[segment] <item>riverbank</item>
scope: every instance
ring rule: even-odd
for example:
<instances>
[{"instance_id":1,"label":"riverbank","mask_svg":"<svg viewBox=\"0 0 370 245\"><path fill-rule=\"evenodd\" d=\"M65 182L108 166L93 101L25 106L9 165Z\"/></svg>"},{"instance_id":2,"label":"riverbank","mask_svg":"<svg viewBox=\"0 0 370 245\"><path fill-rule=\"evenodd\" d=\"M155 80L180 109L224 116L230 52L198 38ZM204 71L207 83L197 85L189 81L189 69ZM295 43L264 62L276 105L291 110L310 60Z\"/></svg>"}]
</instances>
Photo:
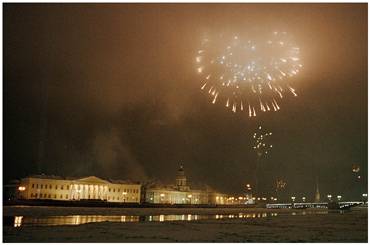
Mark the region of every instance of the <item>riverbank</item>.
<instances>
[{"instance_id":1,"label":"riverbank","mask_svg":"<svg viewBox=\"0 0 370 245\"><path fill-rule=\"evenodd\" d=\"M36 226L24 226L18 227L4 226L4 242L367 242L367 223L368 219L367 208L358 209L346 212L333 212L326 210L298 210L284 209L276 210L255 208L251 209L212 208L198 209L145 209L141 208L137 209L82 208L42 207L4 207L4 215L21 215L37 217L51 215L136 215L145 216L149 215L192 214L202 215L209 214L238 214L256 213L261 215L242 216L242 218L226 218L183 221L150 222L144 221L126 223L116 222L101 222L76 225Z\"/></svg>"}]
</instances>

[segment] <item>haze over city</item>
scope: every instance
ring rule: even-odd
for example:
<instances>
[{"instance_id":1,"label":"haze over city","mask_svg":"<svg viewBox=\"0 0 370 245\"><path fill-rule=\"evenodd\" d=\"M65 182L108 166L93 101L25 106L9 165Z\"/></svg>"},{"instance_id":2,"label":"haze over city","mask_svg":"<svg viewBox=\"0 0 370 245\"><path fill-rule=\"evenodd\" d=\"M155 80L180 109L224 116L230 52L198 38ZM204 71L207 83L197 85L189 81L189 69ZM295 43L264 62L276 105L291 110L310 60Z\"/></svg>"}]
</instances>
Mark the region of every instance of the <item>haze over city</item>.
<instances>
[{"instance_id":1,"label":"haze over city","mask_svg":"<svg viewBox=\"0 0 370 245\"><path fill-rule=\"evenodd\" d=\"M338 193L347 197L356 196L366 189L367 172L367 5L363 4L106 4L75 4L69 5L49 4L7 4L4 8L4 159L4 182L38 173L66 176L85 176L94 175L104 178L144 181L155 180L173 184L178 166L183 165L189 180L194 185L208 185L222 192L241 193L246 183L253 183L256 164L256 155L252 148L252 136L260 124L273 134L271 141L273 149L261 163L260 189L267 193L273 190L276 178L283 178L287 183L287 193L302 193L313 199L317 175L319 179L321 193ZM213 34L227 31L244 35L251 31L287 31L299 46L303 68L293 81L298 97L288 96L281 101L281 109L277 112L260 113L255 117L249 118L247 113L232 113L220 104L212 104L202 91L195 59L204 33ZM361 181L357 180L352 171L353 163L361 167Z\"/></svg>"}]
</instances>

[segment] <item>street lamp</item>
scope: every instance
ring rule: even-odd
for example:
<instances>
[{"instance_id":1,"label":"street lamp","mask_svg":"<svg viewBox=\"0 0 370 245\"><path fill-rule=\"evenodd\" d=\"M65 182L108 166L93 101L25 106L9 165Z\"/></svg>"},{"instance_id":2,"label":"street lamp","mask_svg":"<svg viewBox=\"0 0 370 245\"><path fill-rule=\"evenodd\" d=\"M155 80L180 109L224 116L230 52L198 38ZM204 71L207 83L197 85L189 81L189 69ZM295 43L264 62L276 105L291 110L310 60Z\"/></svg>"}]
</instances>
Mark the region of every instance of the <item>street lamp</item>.
<instances>
[{"instance_id":1,"label":"street lamp","mask_svg":"<svg viewBox=\"0 0 370 245\"><path fill-rule=\"evenodd\" d=\"M337 198L338 201L340 201L342 197L341 195L338 195Z\"/></svg>"},{"instance_id":2,"label":"street lamp","mask_svg":"<svg viewBox=\"0 0 370 245\"><path fill-rule=\"evenodd\" d=\"M302 201L305 202L306 201L306 197L302 197Z\"/></svg>"},{"instance_id":3,"label":"street lamp","mask_svg":"<svg viewBox=\"0 0 370 245\"><path fill-rule=\"evenodd\" d=\"M294 202L296 198L297 197L293 196L291 198L293 203Z\"/></svg>"},{"instance_id":4,"label":"street lamp","mask_svg":"<svg viewBox=\"0 0 370 245\"><path fill-rule=\"evenodd\" d=\"M332 196L333 195L329 194L328 193L327 198L330 200L328 201L332 201L332 198L331 200Z\"/></svg>"},{"instance_id":5,"label":"street lamp","mask_svg":"<svg viewBox=\"0 0 370 245\"><path fill-rule=\"evenodd\" d=\"M368 195L367 193L363 193L362 195L364 202L366 202Z\"/></svg>"}]
</instances>

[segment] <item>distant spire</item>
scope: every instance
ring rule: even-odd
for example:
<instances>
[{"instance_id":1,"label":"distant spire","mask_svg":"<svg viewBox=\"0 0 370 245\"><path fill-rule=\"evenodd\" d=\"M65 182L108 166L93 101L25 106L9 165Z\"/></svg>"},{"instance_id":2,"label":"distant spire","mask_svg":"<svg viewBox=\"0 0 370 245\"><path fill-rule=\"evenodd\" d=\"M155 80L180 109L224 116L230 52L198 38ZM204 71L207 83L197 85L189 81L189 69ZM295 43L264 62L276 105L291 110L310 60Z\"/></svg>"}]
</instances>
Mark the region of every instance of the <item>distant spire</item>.
<instances>
[{"instance_id":1,"label":"distant spire","mask_svg":"<svg viewBox=\"0 0 370 245\"><path fill-rule=\"evenodd\" d=\"M316 178L316 189L315 198L315 202L320 202L320 195L319 188L319 184L318 175Z\"/></svg>"}]
</instances>

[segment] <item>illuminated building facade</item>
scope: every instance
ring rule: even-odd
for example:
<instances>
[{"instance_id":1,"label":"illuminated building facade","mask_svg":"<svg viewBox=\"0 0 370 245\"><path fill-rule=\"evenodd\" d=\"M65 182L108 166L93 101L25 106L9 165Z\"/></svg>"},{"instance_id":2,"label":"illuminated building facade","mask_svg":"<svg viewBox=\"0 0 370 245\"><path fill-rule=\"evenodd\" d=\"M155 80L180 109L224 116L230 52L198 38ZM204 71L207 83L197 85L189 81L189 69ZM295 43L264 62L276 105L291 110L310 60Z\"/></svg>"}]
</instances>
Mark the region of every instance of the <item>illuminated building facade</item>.
<instances>
[{"instance_id":1,"label":"illuminated building facade","mask_svg":"<svg viewBox=\"0 0 370 245\"><path fill-rule=\"evenodd\" d=\"M107 181L94 176L90 176L85 178L73 179L65 179L55 176L35 175L37 176L32 176L22 179L19 185L17 193L19 199L32 199L36 200L39 199L72 201L75 200L98 200L110 202L135 203L140 203L141 185L136 183L130 183L118 180L116 181Z\"/></svg>"},{"instance_id":2,"label":"illuminated building facade","mask_svg":"<svg viewBox=\"0 0 370 245\"><path fill-rule=\"evenodd\" d=\"M176 185L164 186L146 186L144 201L148 203L167 204L226 204L227 196L223 194L212 192L205 190L194 190L190 188L187 184L187 179L184 171L183 166L180 166L176 178Z\"/></svg>"}]
</instances>

